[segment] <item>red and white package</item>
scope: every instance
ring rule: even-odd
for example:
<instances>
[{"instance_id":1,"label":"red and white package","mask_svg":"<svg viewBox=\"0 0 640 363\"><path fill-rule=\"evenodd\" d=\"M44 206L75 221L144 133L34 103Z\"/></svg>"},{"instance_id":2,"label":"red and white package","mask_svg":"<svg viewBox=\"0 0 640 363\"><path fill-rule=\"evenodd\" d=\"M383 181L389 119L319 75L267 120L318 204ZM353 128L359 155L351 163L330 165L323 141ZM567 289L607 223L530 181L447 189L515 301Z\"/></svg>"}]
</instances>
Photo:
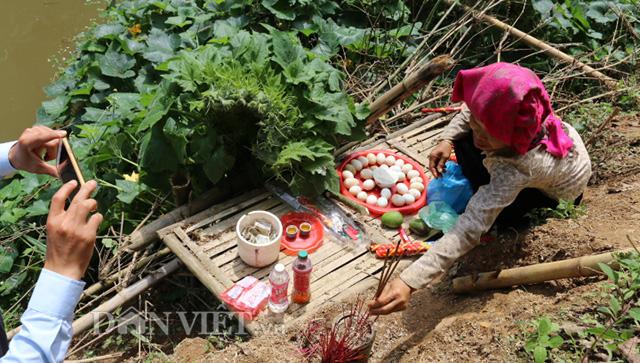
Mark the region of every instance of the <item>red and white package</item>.
<instances>
[{"instance_id":1,"label":"red and white package","mask_svg":"<svg viewBox=\"0 0 640 363\"><path fill-rule=\"evenodd\" d=\"M232 309L238 313L239 315L247 320L253 320L267 304L271 291L271 287L251 276L247 276L225 291L221 296L222 300Z\"/></svg>"}]
</instances>

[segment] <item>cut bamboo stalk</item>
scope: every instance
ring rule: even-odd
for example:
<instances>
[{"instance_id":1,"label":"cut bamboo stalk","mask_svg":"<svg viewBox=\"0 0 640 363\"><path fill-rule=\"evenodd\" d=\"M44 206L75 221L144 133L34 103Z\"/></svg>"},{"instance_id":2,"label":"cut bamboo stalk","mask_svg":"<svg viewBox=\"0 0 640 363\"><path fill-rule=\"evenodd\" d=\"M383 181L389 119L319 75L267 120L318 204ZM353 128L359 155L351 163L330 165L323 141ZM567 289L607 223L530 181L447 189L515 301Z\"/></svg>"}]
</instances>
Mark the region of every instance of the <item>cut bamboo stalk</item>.
<instances>
[{"instance_id":1,"label":"cut bamboo stalk","mask_svg":"<svg viewBox=\"0 0 640 363\"><path fill-rule=\"evenodd\" d=\"M93 284L86 289L84 291L81 297L81 300L89 296L95 295L95 294L112 285L121 277L126 273L126 270L121 270L108 277L104 280ZM153 254L143 258L138 261L135 266L134 271L144 266L148 263L156 259L164 257L170 254L171 250L168 248L164 248Z\"/></svg>"},{"instance_id":2,"label":"cut bamboo stalk","mask_svg":"<svg viewBox=\"0 0 640 363\"><path fill-rule=\"evenodd\" d=\"M431 81L444 72L452 68L454 64L453 59L447 55L441 55L433 59L419 68L376 100L370 106L370 114L367 119L367 124L373 124L383 115Z\"/></svg>"},{"instance_id":3,"label":"cut bamboo stalk","mask_svg":"<svg viewBox=\"0 0 640 363\"><path fill-rule=\"evenodd\" d=\"M454 0L444 0L448 5L456 4L464 9L464 10L473 14L475 18L483 22L496 27L504 31L517 38L529 46L541 50L547 54L563 62L576 65L582 69L587 74L603 82L609 88L614 90L618 87L616 81L590 66L538 39L526 33L491 16L478 12L463 4L461 4Z\"/></svg>"},{"instance_id":4,"label":"cut bamboo stalk","mask_svg":"<svg viewBox=\"0 0 640 363\"><path fill-rule=\"evenodd\" d=\"M111 313L129 301L133 299L165 277L180 268L183 265L179 259L174 259L142 279L121 291L111 298L88 313L77 319L73 323L73 333L78 334L90 328L106 317L106 313Z\"/></svg>"},{"instance_id":5,"label":"cut bamboo stalk","mask_svg":"<svg viewBox=\"0 0 640 363\"><path fill-rule=\"evenodd\" d=\"M569 278L594 276L602 273L597 263L603 263L608 265L616 271L619 267L615 260L615 254L629 252L630 249L620 251L581 257L564 260L521 267L496 271L481 273L476 276L466 276L453 279L453 291L456 293L464 293L491 289L495 289L523 285L536 284L548 281Z\"/></svg>"},{"instance_id":6,"label":"cut bamboo stalk","mask_svg":"<svg viewBox=\"0 0 640 363\"><path fill-rule=\"evenodd\" d=\"M182 264L180 260L176 258L164 265L147 276L121 291L105 302L94 309L90 312L75 320L72 325L74 334L78 334L93 326L106 317L107 313L111 313L124 304L133 299L165 277L178 269ZM21 330L19 326L8 333L8 338L11 339Z\"/></svg>"},{"instance_id":7,"label":"cut bamboo stalk","mask_svg":"<svg viewBox=\"0 0 640 363\"><path fill-rule=\"evenodd\" d=\"M159 217L159 218L128 236L126 241L127 245L126 249L131 252L141 250L158 239L157 231L180 221L192 215L205 209L218 200L220 196L220 190L212 189L193 201Z\"/></svg>"}]
</instances>

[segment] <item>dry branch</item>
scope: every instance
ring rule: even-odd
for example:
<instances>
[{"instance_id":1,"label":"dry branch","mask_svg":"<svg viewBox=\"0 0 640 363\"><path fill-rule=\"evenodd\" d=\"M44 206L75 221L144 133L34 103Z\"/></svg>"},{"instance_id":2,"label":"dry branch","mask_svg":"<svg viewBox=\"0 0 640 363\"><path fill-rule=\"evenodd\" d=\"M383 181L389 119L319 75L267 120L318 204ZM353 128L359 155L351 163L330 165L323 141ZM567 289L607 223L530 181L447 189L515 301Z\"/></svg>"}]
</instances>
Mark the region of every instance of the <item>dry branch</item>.
<instances>
[{"instance_id":1,"label":"dry branch","mask_svg":"<svg viewBox=\"0 0 640 363\"><path fill-rule=\"evenodd\" d=\"M442 55L435 58L425 64L402 81L373 102L370 107L371 112L367 120L367 124L372 124L377 121L379 117L383 115L428 83L444 72L452 68L454 64L453 59L446 55Z\"/></svg>"},{"instance_id":2,"label":"dry branch","mask_svg":"<svg viewBox=\"0 0 640 363\"><path fill-rule=\"evenodd\" d=\"M597 264L600 263L608 264L613 269L620 268L615 261L615 254L629 252L630 249L621 251L581 257L564 260L521 267L497 271L482 273L477 276L466 276L457 278L453 280L453 291L456 293L464 293L490 289L504 288L519 285L524 285L541 283L547 281L568 278L585 277L603 274Z\"/></svg>"},{"instance_id":3,"label":"dry branch","mask_svg":"<svg viewBox=\"0 0 640 363\"><path fill-rule=\"evenodd\" d=\"M486 23L496 27L514 36L531 47L542 50L549 55L563 62L578 66L583 69L585 73L603 82L609 88L614 90L618 87L615 80L596 70L590 66L538 39L526 33L491 16L485 14L479 13L465 5L457 3L455 0L444 0L448 5L457 4L467 11L473 13L476 18Z\"/></svg>"}]
</instances>

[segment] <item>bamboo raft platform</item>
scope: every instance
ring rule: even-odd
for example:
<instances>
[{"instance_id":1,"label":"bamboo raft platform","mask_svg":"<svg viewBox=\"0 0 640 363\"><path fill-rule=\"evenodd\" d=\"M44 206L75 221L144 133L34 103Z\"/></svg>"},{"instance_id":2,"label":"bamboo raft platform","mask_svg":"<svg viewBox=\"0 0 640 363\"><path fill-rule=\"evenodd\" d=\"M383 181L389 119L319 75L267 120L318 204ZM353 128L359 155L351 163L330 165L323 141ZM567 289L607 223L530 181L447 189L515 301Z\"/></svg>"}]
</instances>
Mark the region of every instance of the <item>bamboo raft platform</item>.
<instances>
[{"instance_id":1,"label":"bamboo raft platform","mask_svg":"<svg viewBox=\"0 0 640 363\"><path fill-rule=\"evenodd\" d=\"M266 210L280 217L292 209L265 190L254 190L222 203L215 205L187 219L158 231L158 235L171 250L204 285L218 297L234 283L250 275L262 280L267 280L272 267L256 268L248 266L238 257L236 239L235 225L242 216L253 210ZM383 262L367 251L350 249L334 239L331 234L325 233L323 245L310 256L313 266L311 285L311 302L305 305L291 304L284 318L283 327L287 329L297 322L306 319L324 305L343 300L376 285ZM339 159L355 151L384 149L391 150L414 159L427 171L429 150L434 146L443 127L451 117L435 114L429 116L387 136L378 136L357 144L347 146L340 150ZM378 242L395 242L399 237L397 231L383 229L378 219L354 213L350 208L341 205L342 209L351 217L362 223L370 240ZM254 321L244 324L250 334L272 328L266 309ZM281 252L278 261L286 266L289 271L295 258ZM412 262L415 258L405 258L400 264L399 271Z\"/></svg>"}]
</instances>

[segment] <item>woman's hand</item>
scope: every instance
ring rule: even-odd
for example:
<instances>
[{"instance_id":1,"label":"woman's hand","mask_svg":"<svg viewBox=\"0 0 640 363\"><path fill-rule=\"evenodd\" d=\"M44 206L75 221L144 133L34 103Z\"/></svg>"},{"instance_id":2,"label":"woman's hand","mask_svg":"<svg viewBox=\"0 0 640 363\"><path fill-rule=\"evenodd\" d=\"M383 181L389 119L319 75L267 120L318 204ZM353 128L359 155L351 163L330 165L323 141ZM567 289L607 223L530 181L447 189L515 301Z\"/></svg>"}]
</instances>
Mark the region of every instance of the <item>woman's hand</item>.
<instances>
[{"instance_id":1,"label":"woman's hand","mask_svg":"<svg viewBox=\"0 0 640 363\"><path fill-rule=\"evenodd\" d=\"M411 293L415 290L398 278L397 278L387 284L378 298L368 304L371 315L386 315L395 312L405 310L410 299Z\"/></svg>"},{"instance_id":2,"label":"woman's hand","mask_svg":"<svg viewBox=\"0 0 640 363\"><path fill-rule=\"evenodd\" d=\"M447 140L442 140L437 146L433 148L429 156L429 168L433 176L437 178L441 176L444 171L446 161L448 161L451 155L453 149L453 145L451 141Z\"/></svg>"}]
</instances>

